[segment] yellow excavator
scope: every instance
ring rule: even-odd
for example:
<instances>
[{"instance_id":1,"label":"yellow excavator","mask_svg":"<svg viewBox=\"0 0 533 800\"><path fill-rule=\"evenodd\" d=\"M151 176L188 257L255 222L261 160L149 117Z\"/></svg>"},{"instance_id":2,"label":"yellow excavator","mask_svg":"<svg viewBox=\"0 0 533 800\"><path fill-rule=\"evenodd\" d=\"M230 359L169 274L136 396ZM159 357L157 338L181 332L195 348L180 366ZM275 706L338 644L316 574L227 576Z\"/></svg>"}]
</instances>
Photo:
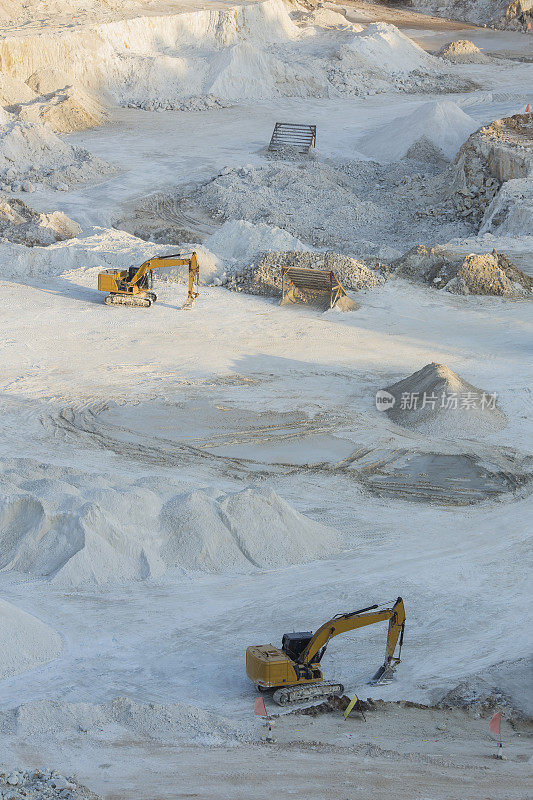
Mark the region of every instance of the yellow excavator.
<instances>
[{"instance_id":1,"label":"yellow excavator","mask_svg":"<svg viewBox=\"0 0 533 800\"><path fill-rule=\"evenodd\" d=\"M105 303L109 305L115 304L142 307L150 307L157 299L157 295L151 291L153 283L152 270L184 265L189 267L188 280L188 296L181 309L191 309L198 295L199 265L196 251L189 256L178 254L172 254L155 257L146 261L138 267L131 267L125 270L108 269L98 274L98 290L110 293L105 298Z\"/></svg>"},{"instance_id":2,"label":"yellow excavator","mask_svg":"<svg viewBox=\"0 0 533 800\"><path fill-rule=\"evenodd\" d=\"M313 635L311 631L283 634L281 650L271 644L247 647L246 653L246 674L256 685L259 691L275 690L272 696L274 701L281 705L292 702L323 698L333 694L342 694L344 687L341 683L323 681L320 663L330 639L337 635L383 621L388 621L388 629L385 661L369 682L373 685L389 682L392 678L394 670L400 661L405 625L405 611L402 598L398 597L391 608L377 604L356 611L337 615L320 627ZM398 644L398 653L394 655Z\"/></svg>"}]
</instances>

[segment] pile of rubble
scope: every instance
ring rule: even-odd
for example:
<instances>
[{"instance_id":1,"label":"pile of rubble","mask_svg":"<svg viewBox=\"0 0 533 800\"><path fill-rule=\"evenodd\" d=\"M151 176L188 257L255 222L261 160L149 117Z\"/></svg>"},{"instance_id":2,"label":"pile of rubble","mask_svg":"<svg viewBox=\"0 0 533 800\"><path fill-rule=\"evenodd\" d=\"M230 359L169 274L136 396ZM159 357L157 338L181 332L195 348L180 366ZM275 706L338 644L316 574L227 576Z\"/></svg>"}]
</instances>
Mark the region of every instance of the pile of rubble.
<instances>
[{"instance_id":1,"label":"pile of rubble","mask_svg":"<svg viewBox=\"0 0 533 800\"><path fill-rule=\"evenodd\" d=\"M533 0L397 0L400 4L412 7L416 10L442 17L470 22L479 25L488 26L498 29L507 29L527 32L533 13Z\"/></svg>"},{"instance_id":2,"label":"pile of rubble","mask_svg":"<svg viewBox=\"0 0 533 800\"><path fill-rule=\"evenodd\" d=\"M347 709L351 699L347 696L330 695L322 703L301 709L297 709L289 713L300 715L315 717L325 713L330 713L338 711L343 712ZM366 702L358 698L353 708L354 715L356 711L364 715L365 712L376 709L376 702L369 697Z\"/></svg>"},{"instance_id":3,"label":"pile of rubble","mask_svg":"<svg viewBox=\"0 0 533 800\"><path fill-rule=\"evenodd\" d=\"M376 261L370 268L365 262L344 255L332 252L289 251L287 252L267 252L262 254L257 262L253 263L225 279L225 287L231 290L266 296L281 297L282 291L282 266L333 271L345 289L357 291L374 288L385 282L386 268Z\"/></svg>"},{"instance_id":4,"label":"pile of rubble","mask_svg":"<svg viewBox=\"0 0 533 800\"><path fill-rule=\"evenodd\" d=\"M533 174L533 114L526 113L498 120L472 134L461 148L457 157L453 186L456 208L462 216L479 225L489 205L500 189L503 183L511 180L527 178Z\"/></svg>"},{"instance_id":5,"label":"pile of rubble","mask_svg":"<svg viewBox=\"0 0 533 800\"><path fill-rule=\"evenodd\" d=\"M18 199L0 196L0 239L31 247L36 246L47 246L56 242L76 237L81 233L81 227L62 212L57 211L49 214L39 213L25 204L22 200Z\"/></svg>"},{"instance_id":6,"label":"pile of rubble","mask_svg":"<svg viewBox=\"0 0 533 800\"><path fill-rule=\"evenodd\" d=\"M490 295L520 298L530 296L533 289L533 279L520 270L504 255L495 250L491 253L473 254L463 257L442 247L429 248L418 245L392 264L393 271L399 276L426 283L436 288L463 295Z\"/></svg>"},{"instance_id":7,"label":"pile of rubble","mask_svg":"<svg viewBox=\"0 0 533 800\"><path fill-rule=\"evenodd\" d=\"M60 798L64 800L99 800L98 796L77 782L76 778L67 778L54 771L37 769L32 771L17 770L5 772L0 772L0 797L4 800L53 800Z\"/></svg>"}]
</instances>

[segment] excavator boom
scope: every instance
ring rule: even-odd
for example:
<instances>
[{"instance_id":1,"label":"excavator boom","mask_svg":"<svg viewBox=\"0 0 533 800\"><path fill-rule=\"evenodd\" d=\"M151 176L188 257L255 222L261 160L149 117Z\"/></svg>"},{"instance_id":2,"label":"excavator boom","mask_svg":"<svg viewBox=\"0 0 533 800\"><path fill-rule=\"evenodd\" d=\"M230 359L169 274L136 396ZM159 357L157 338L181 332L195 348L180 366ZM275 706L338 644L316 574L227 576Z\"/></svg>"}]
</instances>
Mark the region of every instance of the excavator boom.
<instances>
[{"instance_id":1,"label":"excavator boom","mask_svg":"<svg viewBox=\"0 0 533 800\"><path fill-rule=\"evenodd\" d=\"M300 663L310 663L316 655L334 636L383 621L389 621L389 627L387 643L387 658L389 647L389 640L394 637L394 632L398 630L392 649L394 651L400 628L405 620L405 615L402 598L398 598L392 609L386 608L375 612L369 609L338 615L320 627L315 633L303 651L298 659Z\"/></svg>"}]
</instances>

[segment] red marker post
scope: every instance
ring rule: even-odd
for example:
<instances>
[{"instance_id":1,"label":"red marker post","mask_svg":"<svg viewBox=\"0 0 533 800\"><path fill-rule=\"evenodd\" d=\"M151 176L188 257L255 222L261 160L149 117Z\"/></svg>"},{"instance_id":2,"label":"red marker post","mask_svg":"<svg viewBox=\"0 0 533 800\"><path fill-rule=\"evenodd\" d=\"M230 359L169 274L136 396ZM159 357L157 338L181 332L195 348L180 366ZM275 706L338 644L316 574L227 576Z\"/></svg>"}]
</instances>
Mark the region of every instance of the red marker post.
<instances>
[{"instance_id":1,"label":"red marker post","mask_svg":"<svg viewBox=\"0 0 533 800\"><path fill-rule=\"evenodd\" d=\"M255 699L254 710L255 715L262 716L267 716L267 714L264 699L260 697Z\"/></svg>"},{"instance_id":2,"label":"red marker post","mask_svg":"<svg viewBox=\"0 0 533 800\"><path fill-rule=\"evenodd\" d=\"M493 716L489 724L489 729L491 733L498 737L497 747L502 749L501 732L501 712L497 711ZM495 757L497 758L501 758L501 756L498 752Z\"/></svg>"}]
</instances>

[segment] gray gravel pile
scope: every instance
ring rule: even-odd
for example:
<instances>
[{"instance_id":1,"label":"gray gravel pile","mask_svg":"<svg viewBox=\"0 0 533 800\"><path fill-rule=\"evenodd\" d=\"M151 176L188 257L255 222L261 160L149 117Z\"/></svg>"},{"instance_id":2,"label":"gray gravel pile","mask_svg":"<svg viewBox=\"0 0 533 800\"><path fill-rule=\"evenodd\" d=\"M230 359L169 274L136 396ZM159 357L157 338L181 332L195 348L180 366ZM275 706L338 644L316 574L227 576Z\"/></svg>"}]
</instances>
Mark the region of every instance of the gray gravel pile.
<instances>
[{"instance_id":1,"label":"gray gravel pile","mask_svg":"<svg viewBox=\"0 0 533 800\"><path fill-rule=\"evenodd\" d=\"M178 100L162 99L152 98L148 100L140 100L137 102L129 102L124 105L130 108L138 108L147 111L162 111L175 110L191 112L211 110L217 108L229 108L233 104L213 94L208 94L203 96L193 95L184 99Z\"/></svg>"},{"instance_id":2,"label":"gray gravel pile","mask_svg":"<svg viewBox=\"0 0 533 800\"><path fill-rule=\"evenodd\" d=\"M43 769L36 769L32 771L12 770L0 772L0 800L52 800L101 800L98 796L77 782L76 778L67 778L57 772Z\"/></svg>"},{"instance_id":3,"label":"gray gravel pile","mask_svg":"<svg viewBox=\"0 0 533 800\"><path fill-rule=\"evenodd\" d=\"M495 250L491 253L471 254L464 258L441 247L429 248L418 245L392 264L392 268L398 276L425 283L435 288L462 295L488 295L514 297L529 297L533 288L533 279L520 270L504 255Z\"/></svg>"},{"instance_id":4,"label":"gray gravel pile","mask_svg":"<svg viewBox=\"0 0 533 800\"><path fill-rule=\"evenodd\" d=\"M335 252L318 253L306 251L290 251L288 252L267 252L260 256L258 261L237 272L227 279L226 287L231 290L266 296L281 297L282 291L282 266L333 271L341 282L345 289L357 291L373 288L386 282L385 271L376 260L371 268L364 262Z\"/></svg>"},{"instance_id":5,"label":"gray gravel pile","mask_svg":"<svg viewBox=\"0 0 533 800\"><path fill-rule=\"evenodd\" d=\"M195 216L199 221L198 229L200 233L206 218L219 223L229 220L243 220L256 224L260 223L279 228L315 248L354 254L361 258L377 257L381 259L398 256L414 241L440 241L472 234L472 224L457 213L450 184L455 172L453 164L444 170L432 153L430 161L404 159L400 162L382 165L374 162L352 161L339 164L312 158L302 162L273 160L259 166L226 167L212 179L193 187L189 184L179 189L175 197L161 197L158 205L186 209L189 224L193 230ZM400 251L390 257L385 251ZM161 212L157 222L161 226Z\"/></svg>"}]
</instances>

